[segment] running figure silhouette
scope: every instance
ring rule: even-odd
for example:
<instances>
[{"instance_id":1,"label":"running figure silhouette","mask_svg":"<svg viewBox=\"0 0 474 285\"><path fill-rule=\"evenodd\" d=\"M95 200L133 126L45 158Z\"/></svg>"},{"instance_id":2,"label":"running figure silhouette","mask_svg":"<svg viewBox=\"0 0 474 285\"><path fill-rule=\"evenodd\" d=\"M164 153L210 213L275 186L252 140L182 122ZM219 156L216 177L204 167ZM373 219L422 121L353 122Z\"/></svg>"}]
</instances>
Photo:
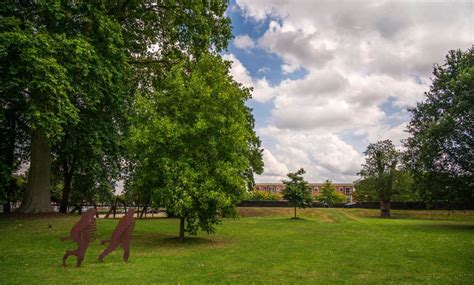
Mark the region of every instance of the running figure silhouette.
<instances>
[{"instance_id":1,"label":"running figure silhouette","mask_svg":"<svg viewBox=\"0 0 474 285\"><path fill-rule=\"evenodd\" d=\"M135 222L134 219L134 209L129 209L126 215L121 218L114 231L110 240L102 240L101 244L109 243L109 245L99 256L99 261L102 262L105 257L113 251L119 246L121 245L124 251L123 258L124 261L128 261L130 249L130 244Z\"/></svg>"},{"instance_id":2,"label":"running figure silhouette","mask_svg":"<svg viewBox=\"0 0 474 285\"><path fill-rule=\"evenodd\" d=\"M69 256L73 255L77 257L76 267L80 267L81 264L84 259L85 253L90 243L93 239L95 235L96 231L96 218L95 220L96 209L90 208L82 215L79 221L72 228L70 232L70 236L61 238L62 241L71 240L77 244L78 248L74 250L66 250L66 251L62 259L63 266L66 266L66 261Z\"/></svg>"}]
</instances>

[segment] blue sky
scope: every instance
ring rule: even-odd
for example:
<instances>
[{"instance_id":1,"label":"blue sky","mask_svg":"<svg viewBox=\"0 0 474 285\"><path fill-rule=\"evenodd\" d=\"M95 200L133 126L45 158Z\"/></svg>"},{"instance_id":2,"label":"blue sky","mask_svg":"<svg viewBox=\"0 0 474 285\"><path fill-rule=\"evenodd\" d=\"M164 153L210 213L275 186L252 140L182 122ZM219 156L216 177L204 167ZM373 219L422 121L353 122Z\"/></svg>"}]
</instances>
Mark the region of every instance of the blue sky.
<instances>
[{"instance_id":1,"label":"blue sky","mask_svg":"<svg viewBox=\"0 0 474 285\"><path fill-rule=\"evenodd\" d=\"M406 109L423 99L423 93L429 89L431 71L433 63L441 63L449 49L468 49L473 43L473 3L460 1L455 3L429 2L348 1L306 1L236 0L230 2L227 14L232 20L234 39L223 57L233 61L231 72L235 79L245 85L254 88L253 97L248 103L254 110L257 133L261 138L264 149L265 173L255 178L259 182L278 182L289 172L304 167L307 172L306 177L310 182L319 182L329 178L336 182L353 182L363 160L363 152L369 143L384 139L391 139L397 146L407 135L404 130L410 117Z\"/></svg>"}]
</instances>

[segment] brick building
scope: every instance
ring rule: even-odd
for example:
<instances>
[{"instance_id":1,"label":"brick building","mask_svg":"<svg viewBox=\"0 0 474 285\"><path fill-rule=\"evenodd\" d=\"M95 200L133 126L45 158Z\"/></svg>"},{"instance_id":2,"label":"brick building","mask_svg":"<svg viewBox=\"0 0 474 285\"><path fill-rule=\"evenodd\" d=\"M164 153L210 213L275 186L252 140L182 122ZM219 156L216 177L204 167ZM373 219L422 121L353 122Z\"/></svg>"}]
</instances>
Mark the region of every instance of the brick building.
<instances>
[{"instance_id":1,"label":"brick building","mask_svg":"<svg viewBox=\"0 0 474 285\"><path fill-rule=\"evenodd\" d=\"M254 189L258 191L262 191L269 192L282 195L282 191L285 186L283 183L256 183ZM355 190L353 183L332 183L332 186L339 192L345 195L347 199L347 202L354 202L353 194ZM309 183L312 193L313 197L318 196L323 185L323 183Z\"/></svg>"}]
</instances>

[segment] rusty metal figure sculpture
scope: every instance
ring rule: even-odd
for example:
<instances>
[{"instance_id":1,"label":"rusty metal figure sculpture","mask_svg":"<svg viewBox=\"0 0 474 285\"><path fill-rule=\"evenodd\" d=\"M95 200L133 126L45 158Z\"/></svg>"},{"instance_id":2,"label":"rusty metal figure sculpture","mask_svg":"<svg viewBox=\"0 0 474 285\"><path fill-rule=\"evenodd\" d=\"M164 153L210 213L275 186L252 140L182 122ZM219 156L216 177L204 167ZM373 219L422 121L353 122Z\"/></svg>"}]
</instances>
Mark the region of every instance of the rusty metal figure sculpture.
<instances>
[{"instance_id":1,"label":"rusty metal figure sculpture","mask_svg":"<svg viewBox=\"0 0 474 285\"><path fill-rule=\"evenodd\" d=\"M96 210L92 208L86 211L81 217L80 221L75 224L72 228L70 232L70 236L68 237L61 238L62 242L69 239L78 244L78 248L74 250L66 250L62 260L64 266L66 265L66 261L69 256L73 255L77 257L76 267L80 267L81 264L84 259L85 253L90 243L93 239L95 235L96 231L96 220L95 218Z\"/></svg>"},{"instance_id":2,"label":"rusty metal figure sculpture","mask_svg":"<svg viewBox=\"0 0 474 285\"><path fill-rule=\"evenodd\" d=\"M110 240L102 240L101 244L109 243L109 245L99 256L99 261L102 262L105 257L113 251L119 246L121 245L124 251L123 257L124 261L128 261L130 249L130 244L133 230L135 222L134 219L134 209L129 209L126 215L121 218L114 231Z\"/></svg>"}]
</instances>

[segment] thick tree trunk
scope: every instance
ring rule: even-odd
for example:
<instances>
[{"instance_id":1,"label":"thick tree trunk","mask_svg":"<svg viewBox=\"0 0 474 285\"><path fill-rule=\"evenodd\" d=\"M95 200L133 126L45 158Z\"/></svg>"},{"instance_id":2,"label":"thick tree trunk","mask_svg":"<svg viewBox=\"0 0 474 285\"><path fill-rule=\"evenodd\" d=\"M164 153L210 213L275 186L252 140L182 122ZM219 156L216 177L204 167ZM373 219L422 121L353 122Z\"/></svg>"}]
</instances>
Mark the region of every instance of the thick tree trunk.
<instances>
[{"instance_id":1,"label":"thick tree trunk","mask_svg":"<svg viewBox=\"0 0 474 285\"><path fill-rule=\"evenodd\" d=\"M385 218L390 218L390 200L381 200L380 202L380 206L381 212L380 217Z\"/></svg>"},{"instance_id":2,"label":"thick tree trunk","mask_svg":"<svg viewBox=\"0 0 474 285\"><path fill-rule=\"evenodd\" d=\"M184 241L185 235L184 237L185 231L185 219L186 218L182 217L180 219L180 226L179 241L182 242Z\"/></svg>"},{"instance_id":3,"label":"thick tree trunk","mask_svg":"<svg viewBox=\"0 0 474 285\"><path fill-rule=\"evenodd\" d=\"M41 213L52 212L50 190L51 153L50 146L44 133L42 130L35 130L32 135L31 144L31 150L30 167L28 177L27 188L20 207L18 211L24 213Z\"/></svg>"},{"instance_id":4,"label":"thick tree trunk","mask_svg":"<svg viewBox=\"0 0 474 285\"><path fill-rule=\"evenodd\" d=\"M296 217L296 207L294 207L294 217L296 220L297 215Z\"/></svg>"},{"instance_id":5,"label":"thick tree trunk","mask_svg":"<svg viewBox=\"0 0 474 285\"><path fill-rule=\"evenodd\" d=\"M58 210L62 213L67 213L67 209L69 205L69 200L71 189L72 179L73 175L73 171L72 169L68 170L67 163L64 163L63 169L64 173L63 180L64 178L64 184L62 196L61 201L60 210Z\"/></svg>"}]
</instances>

